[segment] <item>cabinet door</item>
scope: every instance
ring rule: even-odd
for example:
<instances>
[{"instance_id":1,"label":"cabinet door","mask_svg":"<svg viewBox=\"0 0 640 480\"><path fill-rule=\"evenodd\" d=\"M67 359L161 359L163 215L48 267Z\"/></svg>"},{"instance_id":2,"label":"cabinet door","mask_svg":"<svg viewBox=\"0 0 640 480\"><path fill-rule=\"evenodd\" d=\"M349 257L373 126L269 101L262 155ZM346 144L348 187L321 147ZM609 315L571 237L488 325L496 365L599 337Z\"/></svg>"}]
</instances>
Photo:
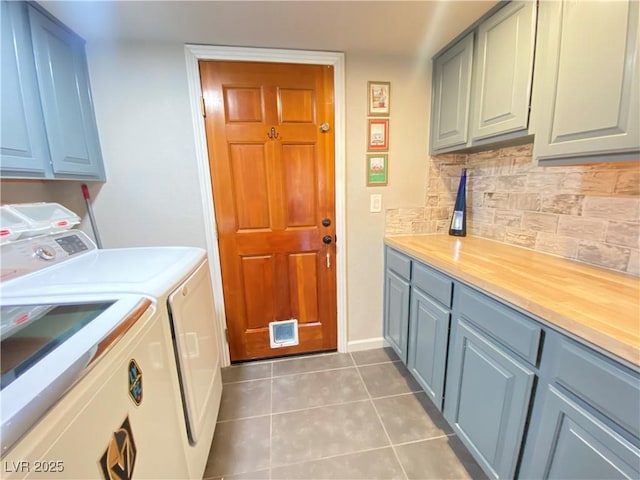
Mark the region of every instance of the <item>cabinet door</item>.
<instances>
[{"instance_id":1,"label":"cabinet door","mask_svg":"<svg viewBox=\"0 0 640 480\"><path fill-rule=\"evenodd\" d=\"M444 396L444 380L450 315L449 311L439 306L420 290L413 288L411 294L408 349L408 356L407 367L437 407L441 410Z\"/></svg>"},{"instance_id":2,"label":"cabinet door","mask_svg":"<svg viewBox=\"0 0 640 480\"><path fill-rule=\"evenodd\" d=\"M384 336L401 360L406 364L407 360L407 341L408 331L409 309L410 287L408 282L388 269L385 276L385 285L384 300L385 304L384 317Z\"/></svg>"},{"instance_id":3,"label":"cabinet door","mask_svg":"<svg viewBox=\"0 0 640 480\"><path fill-rule=\"evenodd\" d=\"M49 18L30 5L28 9L39 88L54 173L56 177L93 177L104 180L104 173L89 85L88 75L83 41L71 32Z\"/></svg>"},{"instance_id":4,"label":"cabinet door","mask_svg":"<svg viewBox=\"0 0 640 480\"><path fill-rule=\"evenodd\" d=\"M472 140L481 139L501 134L527 129L529 117L535 38L536 2L524 2L516 1L509 4L481 23L478 29L476 42L471 117L471 132Z\"/></svg>"},{"instance_id":5,"label":"cabinet door","mask_svg":"<svg viewBox=\"0 0 640 480\"><path fill-rule=\"evenodd\" d=\"M493 478L513 478L519 454L531 396L534 373L522 365L509 354L460 318L450 350L444 416L488 475Z\"/></svg>"},{"instance_id":6,"label":"cabinet door","mask_svg":"<svg viewBox=\"0 0 640 480\"><path fill-rule=\"evenodd\" d=\"M0 164L2 176L23 176L44 177L50 169L50 160L41 108L30 36L26 4L22 2L9 2L1 1L1 81L1 109Z\"/></svg>"},{"instance_id":7,"label":"cabinet door","mask_svg":"<svg viewBox=\"0 0 640 480\"><path fill-rule=\"evenodd\" d=\"M536 56L536 81L532 108L535 116L535 129L534 156L541 164L548 160L558 159L554 164L623 159L636 159L640 149L639 70L638 1L592 2L565 1L561 2L540 2L539 38Z\"/></svg>"},{"instance_id":8,"label":"cabinet door","mask_svg":"<svg viewBox=\"0 0 640 480\"><path fill-rule=\"evenodd\" d=\"M473 46L474 35L472 32L434 60L433 85L431 125L431 138L430 147L432 152L466 144L468 140L468 123L470 99Z\"/></svg>"},{"instance_id":9,"label":"cabinet door","mask_svg":"<svg viewBox=\"0 0 640 480\"><path fill-rule=\"evenodd\" d=\"M524 465L520 475L524 478L548 479L593 479L640 478L640 451L608 426L596 418L553 386L549 385L539 425L539 430L535 440L533 457Z\"/></svg>"}]
</instances>

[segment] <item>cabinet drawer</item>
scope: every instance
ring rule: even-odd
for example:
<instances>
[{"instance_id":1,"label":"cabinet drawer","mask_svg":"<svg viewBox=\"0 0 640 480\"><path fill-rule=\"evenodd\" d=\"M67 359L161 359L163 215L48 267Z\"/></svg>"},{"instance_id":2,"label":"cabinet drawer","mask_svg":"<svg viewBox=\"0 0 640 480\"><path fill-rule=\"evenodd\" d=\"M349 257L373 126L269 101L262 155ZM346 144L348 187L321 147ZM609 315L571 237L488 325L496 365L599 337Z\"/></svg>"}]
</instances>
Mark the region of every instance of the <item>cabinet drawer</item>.
<instances>
[{"instance_id":1,"label":"cabinet drawer","mask_svg":"<svg viewBox=\"0 0 640 480\"><path fill-rule=\"evenodd\" d=\"M451 307L453 284L451 279L420 263L414 262L412 278L412 286L417 287L447 307Z\"/></svg>"},{"instance_id":2,"label":"cabinet drawer","mask_svg":"<svg viewBox=\"0 0 640 480\"><path fill-rule=\"evenodd\" d=\"M636 437L640 437L640 375L624 368L594 351L568 340L560 339L556 350L556 359L553 363L553 376L555 381L631 433Z\"/></svg>"},{"instance_id":3,"label":"cabinet drawer","mask_svg":"<svg viewBox=\"0 0 640 480\"><path fill-rule=\"evenodd\" d=\"M463 287L456 291L456 295L459 314L491 335L502 342L517 354L534 366L537 363L542 331L541 327L531 320L512 309L503 305L488 297L467 287Z\"/></svg>"},{"instance_id":4,"label":"cabinet drawer","mask_svg":"<svg viewBox=\"0 0 640 480\"><path fill-rule=\"evenodd\" d=\"M392 249L387 248L386 253L386 268L390 269L402 277L408 280L411 278L411 262L410 258Z\"/></svg>"}]
</instances>

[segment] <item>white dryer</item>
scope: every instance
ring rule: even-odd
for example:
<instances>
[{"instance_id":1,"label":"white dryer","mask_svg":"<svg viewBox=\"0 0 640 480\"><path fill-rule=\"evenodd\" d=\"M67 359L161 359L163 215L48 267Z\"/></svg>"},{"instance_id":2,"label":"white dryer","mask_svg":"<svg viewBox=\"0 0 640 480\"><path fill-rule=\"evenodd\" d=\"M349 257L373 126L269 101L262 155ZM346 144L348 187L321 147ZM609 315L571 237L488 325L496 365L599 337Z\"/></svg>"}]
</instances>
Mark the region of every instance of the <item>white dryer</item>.
<instances>
[{"instance_id":1,"label":"white dryer","mask_svg":"<svg viewBox=\"0 0 640 480\"><path fill-rule=\"evenodd\" d=\"M0 300L15 299L44 295L57 295L75 293L120 293L145 295L154 299L170 320L163 326L166 335L172 337L176 360L175 394L183 408L181 439L185 453L190 478L202 478L211 444L220 403L222 388L219 351L220 343L214 311L211 284L205 250L192 247L163 247L100 249L82 232L73 230L2 245L2 282L0 286Z\"/></svg>"}]
</instances>

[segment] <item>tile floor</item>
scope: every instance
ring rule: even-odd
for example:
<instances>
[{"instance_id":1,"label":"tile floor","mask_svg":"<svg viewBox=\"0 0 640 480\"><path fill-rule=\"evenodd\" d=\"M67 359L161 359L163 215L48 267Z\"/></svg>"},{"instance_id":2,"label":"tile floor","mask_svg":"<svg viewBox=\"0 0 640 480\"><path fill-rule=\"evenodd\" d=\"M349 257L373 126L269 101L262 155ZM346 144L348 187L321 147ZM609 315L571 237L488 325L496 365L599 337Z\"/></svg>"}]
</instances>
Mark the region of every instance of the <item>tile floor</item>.
<instances>
[{"instance_id":1,"label":"tile floor","mask_svg":"<svg viewBox=\"0 0 640 480\"><path fill-rule=\"evenodd\" d=\"M486 478L480 468L390 348L342 354L336 353L283 359L232 366L223 370L223 396L214 438L204 477L208 479L443 479Z\"/></svg>"}]
</instances>

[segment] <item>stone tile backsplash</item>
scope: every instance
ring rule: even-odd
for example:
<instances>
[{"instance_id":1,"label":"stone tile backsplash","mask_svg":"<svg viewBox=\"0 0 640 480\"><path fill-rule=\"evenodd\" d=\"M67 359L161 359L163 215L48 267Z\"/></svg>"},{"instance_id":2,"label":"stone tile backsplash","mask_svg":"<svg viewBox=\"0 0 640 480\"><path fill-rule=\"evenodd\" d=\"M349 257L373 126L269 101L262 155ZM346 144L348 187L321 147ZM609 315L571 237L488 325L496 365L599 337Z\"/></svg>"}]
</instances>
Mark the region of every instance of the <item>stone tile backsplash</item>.
<instances>
[{"instance_id":1,"label":"stone tile backsplash","mask_svg":"<svg viewBox=\"0 0 640 480\"><path fill-rule=\"evenodd\" d=\"M462 168L467 167L467 229L469 234L524 247L640 276L640 162L622 162L560 167L537 167L532 160L532 144L468 154L448 154L431 157L429 163L425 207L397 208L386 210L386 234L420 234L448 232L451 214Z\"/></svg>"}]
</instances>

